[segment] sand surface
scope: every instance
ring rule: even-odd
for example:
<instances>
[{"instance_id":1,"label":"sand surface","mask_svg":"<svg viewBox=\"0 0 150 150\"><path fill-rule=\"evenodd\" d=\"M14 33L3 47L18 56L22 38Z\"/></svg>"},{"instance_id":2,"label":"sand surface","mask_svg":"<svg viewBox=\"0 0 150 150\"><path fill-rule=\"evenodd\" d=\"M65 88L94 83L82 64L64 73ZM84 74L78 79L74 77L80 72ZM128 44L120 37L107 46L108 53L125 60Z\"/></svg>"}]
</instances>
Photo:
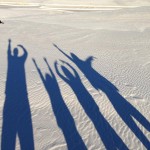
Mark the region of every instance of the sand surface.
<instances>
[{"instance_id":1,"label":"sand surface","mask_svg":"<svg viewBox=\"0 0 150 150\"><path fill-rule=\"evenodd\" d=\"M150 149L150 64L150 13L149 0L140 1L134 1L131 6L130 1L121 1L121 4L116 1L98 2L100 1L83 1L79 2L63 0L61 3L55 0L51 2L47 1L23 1L21 2L0 0L0 19L5 23L0 25L0 129L2 150L21 149L20 146L24 149L47 150L66 150L67 148L72 150L82 150L86 149L90 150L119 149L141 150ZM9 63L10 59L8 56L8 39L11 39L12 52L15 47L19 44L23 45L28 53L24 69L17 61L13 64ZM23 55L22 48L18 46L19 50L19 56ZM11 68L15 67L15 73Z\"/></svg>"}]
</instances>

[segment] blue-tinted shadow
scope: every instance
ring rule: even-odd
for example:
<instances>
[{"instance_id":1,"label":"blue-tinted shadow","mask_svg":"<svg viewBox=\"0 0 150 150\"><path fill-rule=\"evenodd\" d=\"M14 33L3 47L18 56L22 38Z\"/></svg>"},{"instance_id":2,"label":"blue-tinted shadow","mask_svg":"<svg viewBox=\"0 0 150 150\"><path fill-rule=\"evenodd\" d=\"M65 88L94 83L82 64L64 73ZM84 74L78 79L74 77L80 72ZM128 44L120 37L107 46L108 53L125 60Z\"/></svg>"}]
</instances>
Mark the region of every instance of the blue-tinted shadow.
<instances>
[{"instance_id":1,"label":"blue-tinted shadow","mask_svg":"<svg viewBox=\"0 0 150 150\"><path fill-rule=\"evenodd\" d=\"M9 40L8 51L8 68L7 75L6 88L5 92L6 96L4 105L3 114L3 119L1 143L1 150L15 150L16 141L16 137L18 134L21 150L34 150L34 144L33 133L31 115L29 103L26 83L25 68L25 62L27 58L27 52L23 46L21 45L17 45L23 49L24 53L20 58L18 55L18 50L16 47L14 50L14 55L11 54L11 40Z\"/></svg>"},{"instance_id":2,"label":"blue-tinted shadow","mask_svg":"<svg viewBox=\"0 0 150 150\"><path fill-rule=\"evenodd\" d=\"M99 110L99 108L94 100L82 83L80 78L76 70L69 64L65 62L62 62L74 72L74 76L64 65L61 65L61 68L65 76L61 74L58 68L58 64L56 61L55 66L55 68L57 73L72 89L76 95L83 109L87 115L93 123L97 131L107 150L115 150L119 149L122 150L126 150L128 149L121 139L107 121L104 117Z\"/></svg>"},{"instance_id":3,"label":"blue-tinted shadow","mask_svg":"<svg viewBox=\"0 0 150 150\"><path fill-rule=\"evenodd\" d=\"M53 111L55 115L57 122L57 123L59 127L62 131L67 144L68 150L85 150L87 149L81 137L78 132L73 118L71 114L62 97L59 86L57 82L57 80L55 76L46 59L44 59L49 69L50 73L51 74L46 74L46 77L43 76L41 71L39 67L38 67L36 62L33 58L33 61L36 67L40 77L44 85L46 90L49 95L51 102Z\"/></svg>"},{"instance_id":4,"label":"blue-tinted shadow","mask_svg":"<svg viewBox=\"0 0 150 150\"><path fill-rule=\"evenodd\" d=\"M144 127L149 131L150 131L150 124L148 120L132 105L121 95L119 93L117 88L109 81L97 72L92 66L92 62L94 59L95 58L91 56L86 59L87 60L82 60L77 56L75 54L71 53L71 56L68 55L59 48L58 47L58 46L54 44L54 46L70 60L79 68L89 81L91 84L95 89L103 91L107 96L118 114L126 124L132 131L136 136L143 144L147 149L150 149L150 142L140 129L135 122L133 118L134 118Z\"/></svg>"}]
</instances>

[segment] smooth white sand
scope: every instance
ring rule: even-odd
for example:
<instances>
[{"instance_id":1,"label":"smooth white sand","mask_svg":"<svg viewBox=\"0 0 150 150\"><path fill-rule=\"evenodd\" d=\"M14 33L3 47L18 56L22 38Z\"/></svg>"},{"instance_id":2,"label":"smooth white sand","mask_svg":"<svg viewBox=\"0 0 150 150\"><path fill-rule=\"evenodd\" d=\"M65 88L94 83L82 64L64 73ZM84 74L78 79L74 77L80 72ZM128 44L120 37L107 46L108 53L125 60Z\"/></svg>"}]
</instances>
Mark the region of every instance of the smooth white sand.
<instances>
[{"instance_id":1,"label":"smooth white sand","mask_svg":"<svg viewBox=\"0 0 150 150\"><path fill-rule=\"evenodd\" d=\"M57 123L52 107L51 102L37 71L32 61L32 57L36 60L38 65L44 74L49 72L49 71L43 59L45 56L58 80L59 85L64 101L72 115L76 125L76 127L85 144L89 150L101 150L105 148L93 124L81 106L75 94L71 89L57 74L54 67L54 62L61 59L67 61L76 69L80 76L84 85L99 107L100 111L129 149L140 150L146 149L141 142L127 126L118 114L112 105L104 92L96 90L90 83L77 66L68 59L53 46L53 43L57 44L64 52L68 54L73 53L83 60L92 55L97 58L93 62L93 68L100 74L107 79L119 89L119 93L133 106L150 121L150 49L150 7L124 8L117 10L101 10L93 11L89 10L83 11L78 6L78 11L71 7L67 8L62 8L53 10L35 5L28 7L14 7L5 3L5 5L0 6L0 19L3 20L5 24L0 24L0 102L0 132L2 129L3 113L3 109L5 98L5 89L7 69L7 53L8 39L12 38L12 47L16 47L17 44L22 44L27 50L29 54L25 66L27 82L28 95L32 116L35 150L65 150L67 147L63 134ZM141 125L135 120L136 123L147 138L150 140L150 133ZM19 150L19 142L17 139L16 149ZM134 5L139 4L137 0ZM150 2L145 0L145 4Z\"/></svg>"}]
</instances>

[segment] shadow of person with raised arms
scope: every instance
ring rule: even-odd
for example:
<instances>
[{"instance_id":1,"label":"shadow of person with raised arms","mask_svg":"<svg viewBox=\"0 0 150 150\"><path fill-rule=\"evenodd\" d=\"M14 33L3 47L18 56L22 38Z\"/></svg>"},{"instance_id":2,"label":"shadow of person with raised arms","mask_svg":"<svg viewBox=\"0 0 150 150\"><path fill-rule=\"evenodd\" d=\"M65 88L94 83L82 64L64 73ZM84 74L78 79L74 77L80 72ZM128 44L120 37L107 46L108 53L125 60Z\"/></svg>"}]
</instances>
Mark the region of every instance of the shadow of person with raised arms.
<instances>
[{"instance_id":1,"label":"shadow of person with raised arms","mask_svg":"<svg viewBox=\"0 0 150 150\"><path fill-rule=\"evenodd\" d=\"M1 144L1 150L15 150L16 142L16 136L18 135L19 140L20 144L21 150L34 150L34 144L33 133L31 115L29 103L26 83L25 68L25 62L27 58L27 52L23 46L21 45L17 45L22 49L24 53L23 55L19 57L18 54L19 53L18 48L14 48L13 55L11 53L11 40L9 40L8 49L8 66L7 75L6 88L5 92L6 96L4 105L3 114L2 139Z\"/></svg>"},{"instance_id":2,"label":"shadow of person with raised arms","mask_svg":"<svg viewBox=\"0 0 150 150\"><path fill-rule=\"evenodd\" d=\"M72 89L76 95L82 107L89 118L90 118L93 123L107 150L113 150L122 149L126 150L128 149L121 139L107 121L104 117L99 110L99 108L94 100L82 83L80 78L78 74L74 68L69 64L65 62L64 63L73 71L74 75L63 65L61 67L62 71L64 72L65 76L63 76L60 72L58 68L58 64L59 63L55 62L55 68L57 73Z\"/></svg>"},{"instance_id":3,"label":"shadow of person with raised arms","mask_svg":"<svg viewBox=\"0 0 150 150\"><path fill-rule=\"evenodd\" d=\"M46 77L43 76L41 71L37 65L35 60L33 58L33 61L44 85L49 95L51 102L53 110L54 113L57 121L58 126L59 126L62 131L65 138L67 144L68 150L87 150L87 149L83 141L76 128L76 126L73 118L71 114L62 97L59 86L57 82L57 80L55 76L46 59L44 59L49 69L50 73L51 74L46 74Z\"/></svg>"},{"instance_id":4,"label":"shadow of person with raised arms","mask_svg":"<svg viewBox=\"0 0 150 150\"><path fill-rule=\"evenodd\" d=\"M150 149L150 142L140 129L135 122L133 118L134 118L143 126L149 131L150 131L150 124L148 120L134 107L121 95L119 93L117 88L109 81L97 72L92 66L93 57L91 56L86 59L87 60L82 60L75 55L76 54L71 53L71 56L68 55L59 48L58 47L58 46L54 44L55 47L61 52L69 59L76 64L76 65L82 72L84 74L91 84L95 89L103 91L107 96L118 114L126 124L132 131L136 136L143 144L147 149Z\"/></svg>"}]
</instances>

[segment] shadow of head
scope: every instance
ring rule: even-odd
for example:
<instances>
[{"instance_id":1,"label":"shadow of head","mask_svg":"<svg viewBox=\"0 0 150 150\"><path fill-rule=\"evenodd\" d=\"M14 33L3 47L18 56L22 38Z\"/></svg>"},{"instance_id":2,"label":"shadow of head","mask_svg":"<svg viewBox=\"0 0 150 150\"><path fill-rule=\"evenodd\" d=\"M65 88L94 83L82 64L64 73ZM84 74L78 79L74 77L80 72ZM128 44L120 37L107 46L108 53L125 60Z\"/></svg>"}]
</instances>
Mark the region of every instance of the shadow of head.
<instances>
[{"instance_id":1,"label":"shadow of head","mask_svg":"<svg viewBox=\"0 0 150 150\"><path fill-rule=\"evenodd\" d=\"M61 68L63 72L68 79L72 79L77 77L71 73L72 72L68 70L70 69L68 69L64 66L62 64Z\"/></svg>"},{"instance_id":2,"label":"shadow of head","mask_svg":"<svg viewBox=\"0 0 150 150\"><path fill-rule=\"evenodd\" d=\"M14 56L14 57L18 57L19 52L18 48L14 48L13 52Z\"/></svg>"},{"instance_id":3,"label":"shadow of head","mask_svg":"<svg viewBox=\"0 0 150 150\"><path fill-rule=\"evenodd\" d=\"M84 60L82 60L75 55L76 54L71 53L71 56L74 63L79 66L87 65L91 66L93 61L95 58L96 57L90 56Z\"/></svg>"}]
</instances>

